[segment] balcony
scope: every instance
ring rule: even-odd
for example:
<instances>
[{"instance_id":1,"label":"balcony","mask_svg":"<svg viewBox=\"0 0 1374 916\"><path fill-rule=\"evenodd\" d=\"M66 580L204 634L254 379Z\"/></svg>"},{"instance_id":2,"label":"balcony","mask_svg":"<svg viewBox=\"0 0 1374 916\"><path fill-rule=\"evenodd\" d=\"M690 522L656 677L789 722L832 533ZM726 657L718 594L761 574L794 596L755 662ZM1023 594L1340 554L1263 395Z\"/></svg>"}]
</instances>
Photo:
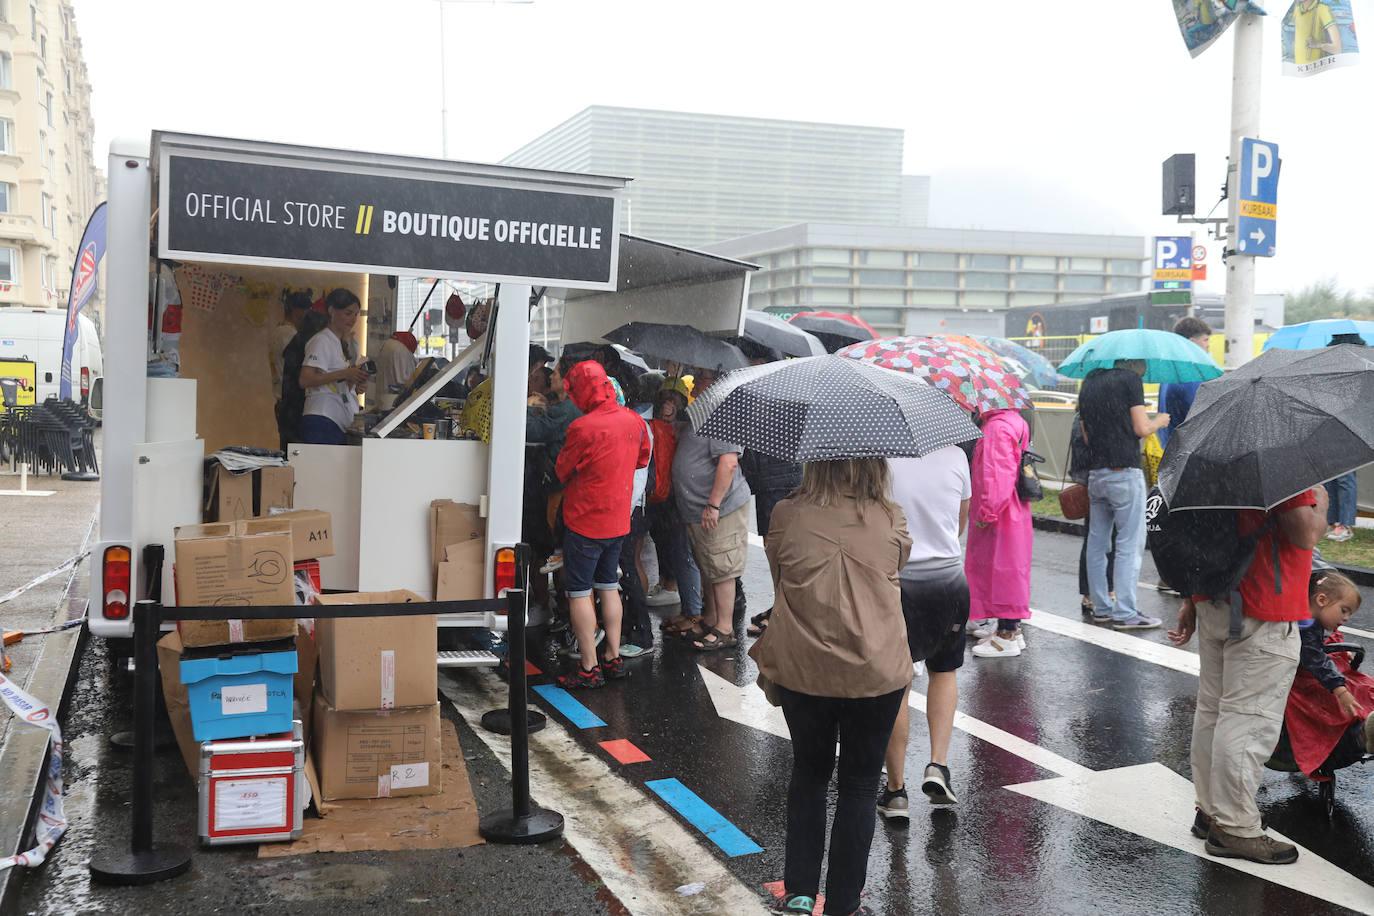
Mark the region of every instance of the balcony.
<instances>
[{"instance_id":1,"label":"balcony","mask_svg":"<svg viewBox=\"0 0 1374 916\"><path fill-rule=\"evenodd\" d=\"M37 221L31 216L15 213L0 213L0 241L17 241L28 244L45 243L45 238L41 233Z\"/></svg>"}]
</instances>

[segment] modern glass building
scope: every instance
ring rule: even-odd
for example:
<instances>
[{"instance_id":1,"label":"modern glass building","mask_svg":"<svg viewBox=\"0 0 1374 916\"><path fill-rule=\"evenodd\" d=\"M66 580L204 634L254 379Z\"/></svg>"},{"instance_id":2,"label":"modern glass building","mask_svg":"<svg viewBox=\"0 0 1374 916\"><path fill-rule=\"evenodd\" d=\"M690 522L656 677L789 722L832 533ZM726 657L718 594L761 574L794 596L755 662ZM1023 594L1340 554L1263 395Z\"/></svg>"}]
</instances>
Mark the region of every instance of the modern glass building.
<instances>
[{"instance_id":1,"label":"modern glass building","mask_svg":"<svg viewBox=\"0 0 1374 916\"><path fill-rule=\"evenodd\" d=\"M812 222L757 233L708 246L714 252L759 264L761 268L751 279L750 307L786 314L803 310L832 310L857 313L882 333L980 333L1003 336L1007 309L1022 306L1046 306L1144 289L1149 274L1145 237L854 225Z\"/></svg>"},{"instance_id":2,"label":"modern glass building","mask_svg":"<svg viewBox=\"0 0 1374 916\"><path fill-rule=\"evenodd\" d=\"M887 226L925 226L929 200L929 177L902 175L903 130L595 106L588 108L508 156L502 164L555 170L624 176L634 179L626 190L626 232L693 248L794 223L817 221Z\"/></svg>"}]
</instances>

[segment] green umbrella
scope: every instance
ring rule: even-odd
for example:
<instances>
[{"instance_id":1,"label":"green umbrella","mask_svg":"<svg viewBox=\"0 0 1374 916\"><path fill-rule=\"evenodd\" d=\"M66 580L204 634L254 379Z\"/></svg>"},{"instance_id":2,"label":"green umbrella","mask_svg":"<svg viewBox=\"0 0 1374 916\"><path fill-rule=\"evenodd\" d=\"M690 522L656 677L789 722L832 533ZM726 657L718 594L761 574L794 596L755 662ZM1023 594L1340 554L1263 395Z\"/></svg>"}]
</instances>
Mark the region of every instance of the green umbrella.
<instances>
[{"instance_id":1,"label":"green umbrella","mask_svg":"<svg viewBox=\"0 0 1374 916\"><path fill-rule=\"evenodd\" d=\"M1147 329L1127 329L1110 332L1081 345L1059 366L1060 373L1075 378L1084 378L1093 370L1113 368L1119 360L1142 361L1146 363L1145 383L1203 382L1219 377L1224 373L1206 352L1185 338L1171 332Z\"/></svg>"}]
</instances>

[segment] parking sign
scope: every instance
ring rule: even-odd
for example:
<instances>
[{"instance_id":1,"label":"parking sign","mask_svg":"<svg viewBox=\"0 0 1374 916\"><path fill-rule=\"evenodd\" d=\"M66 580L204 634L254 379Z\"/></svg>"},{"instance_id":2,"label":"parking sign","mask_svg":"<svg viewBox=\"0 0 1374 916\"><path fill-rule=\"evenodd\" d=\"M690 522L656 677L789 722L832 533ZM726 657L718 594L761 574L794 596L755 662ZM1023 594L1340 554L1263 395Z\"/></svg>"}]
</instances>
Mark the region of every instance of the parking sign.
<instances>
[{"instance_id":1,"label":"parking sign","mask_svg":"<svg viewBox=\"0 0 1374 916\"><path fill-rule=\"evenodd\" d=\"M1255 257L1274 257L1276 248L1277 192L1281 162L1277 144L1244 137L1242 143L1240 176L1238 189L1239 209L1236 244L1237 254Z\"/></svg>"},{"instance_id":2,"label":"parking sign","mask_svg":"<svg viewBox=\"0 0 1374 916\"><path fill-rule=\"evenodd\" d=\"M1152 275L1152 290L1191 290L1193 275L1192 253L1193 242L1191 237L1155 237L1154 242L1154 259Z\"/></svg>"}]
</instances>

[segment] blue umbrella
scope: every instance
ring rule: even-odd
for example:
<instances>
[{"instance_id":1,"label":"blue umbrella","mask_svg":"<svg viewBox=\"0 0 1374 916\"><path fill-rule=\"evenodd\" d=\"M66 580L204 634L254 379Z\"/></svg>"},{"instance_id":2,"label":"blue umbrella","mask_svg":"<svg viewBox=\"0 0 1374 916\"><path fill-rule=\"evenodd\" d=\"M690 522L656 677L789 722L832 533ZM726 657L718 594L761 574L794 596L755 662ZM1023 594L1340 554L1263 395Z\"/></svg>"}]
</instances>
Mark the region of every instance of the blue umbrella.
<instances>
[{"instance_id":1,"label":"blue umbrella","mask_svg":"<svg viewBox=\"0 0 1374 916\"><path fill-rule=\"evenodd\" d=\"M1343 319L1322 319L1287 326L1279 329L1270 336L1264 345L1263 350L1278 349L1309 350L1329 346L1334 336L1346 334L1359 335L1367 345L1374 345L1374 321Z\"/></svg>"},{"instance_id":2,"label":"blue umbrella","mask_svg":"<svg viewBox=\"0 0 1374 916\"><path fill-rule=\"evenodd\" d=\"M1042 388L1054 388L1061 379L1053 364L1040 353L1005 338L980 335L971 335L976 339L1000 355L1018 362L1028 372L1023 380L1031 382L1035 386Z\"/></svg>"},{"instance_id":3,"label":"blue umbrella","mask_svg":"<svg viewBox=\"0 0 1374 916\"><path fill-rule=\"evenodd\" d=\"M1205 351L1185 338L1170 332L1148 329L1128 329L1110 332L1081 345L1058 367L1061 374L1076 378L1083 378L1096 369L1110 369L1121 359L1146 362L1145 382L1152 383L1199 382L1221 377L1222 370Z\"/></svg>"}]
</instances>

